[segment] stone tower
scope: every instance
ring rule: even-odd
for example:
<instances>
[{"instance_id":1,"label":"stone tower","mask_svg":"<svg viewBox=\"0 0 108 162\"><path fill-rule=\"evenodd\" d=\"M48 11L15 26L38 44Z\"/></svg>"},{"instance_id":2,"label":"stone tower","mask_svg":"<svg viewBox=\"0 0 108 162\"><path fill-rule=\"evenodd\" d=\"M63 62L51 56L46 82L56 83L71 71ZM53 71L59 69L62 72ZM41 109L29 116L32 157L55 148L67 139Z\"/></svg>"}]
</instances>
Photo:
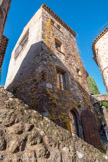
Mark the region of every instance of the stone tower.
<instances>
[{"instance_id":1,"label":"stone tower","mask_svg":"<svg viewBox=\"0 0 108 162\"><path fill-rule=\"evenodd\" d=\"M76 40L75 38L76 34L66 23L62 20L50 9L46 5L42 5L40 8L28 23L24 29L21 35L12 52L11 58L9 66L7 78L5 87L10 90L18 87L19 85L23 87L17 91L22 90L26 95L28 95L24 92L28 89L25 86L29 87L29 90L31 90L31 85L34 85L38 87L49 87L53 88L57 85L59 89L63 90L67 90L71 92L75 91L79 93L76 83L76 80L89 94L89 90L87 82L87 73L83 65L80 57L78 51ZM29 94L27 98L30 99L31 94ZM33 78L37 81L33 83ZM56 77L57 72L57 78L58 82L57 84ZM24 84L25 80L27 83ZM38 94L42 91L40 90ZM26 101L26 96L25 99Z\"/></svg>"},{"instance_id":2,"label":"stone tower","mask_svg":"<svg viewBox=\"0 0 108 162\"><path fill-rule=\"evenodd\" d=\"M92 45L92 48L94 56L93 57L95 61L99 67L99 68L101 72L101 74L103 78L104 82L107 92L108 94L108 27L106 27L94 41Z\"/></svg>"},{"instance_id":3,"label":"stone tower","mask_svg":"<svg viewBox=\"0 0 108 162\"><path fill-rule=\"evenodd\" d=\"M41 113L43 117L47 116L48 118L64 128L69 130L96 147L101 145L97 129L96 120L93 114L93 106L90 100L89 91L87 80L88 75L84 67L78 51L76 40L76 33L59 17L49 8L44 4L40 8L28 23L24 29L21 35L12 52L11 58L8 71L5 87L8 91L10 91L18 98L22 100L32 109L36 110ZM88 125L91 131L89 132ZM92 136L93 133L96 136Z\"/></svg>"},{"instance_id":4,"label":"stone tower","mask_svg":"<svg viewBox=\"0 0 108 162\"><path fill-rule=\"evenodd\" d=\"M35 51L31 51L32 46L36 45L39 47L38 48L44 44L57 55L56 56L52 58L55 59L55 67L63 66L61 65L57 65L60 64L56 62L57 58L62 62L65 67L65 69L67 68L75 78L89 94L89 90L87 82L87 77L88 75L83 65L81 58L80 58L75 37L76 33L61 19L50 9L45 5L42 5L41 7L36 13L26 26L23 31L18 41L15 46L14 50L13 50L11 59L8 72L6 83L6 87L8 87L13 81L22 63L29 53L33 53ZM25 67L27 68L29 67L31 71L30 64L28 66L27 61ZM29 75L27 74L22 76L25 77ZM30 61L32 60L34 58L31 58ZM37 64L39 60L38 61L36 60ZM40 66L38 65L36 64L36 66Z\"/></svg>"}]
</instances>

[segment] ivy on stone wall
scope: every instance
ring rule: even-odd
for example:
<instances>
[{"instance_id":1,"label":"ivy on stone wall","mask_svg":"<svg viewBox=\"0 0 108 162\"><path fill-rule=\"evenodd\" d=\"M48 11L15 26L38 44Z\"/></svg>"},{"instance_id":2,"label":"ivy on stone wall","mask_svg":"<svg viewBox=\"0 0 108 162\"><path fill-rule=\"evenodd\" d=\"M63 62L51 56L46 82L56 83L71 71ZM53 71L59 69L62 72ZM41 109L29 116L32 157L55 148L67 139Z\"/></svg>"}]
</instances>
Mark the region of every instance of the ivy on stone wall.
<instances>
[{"instance_id":1,"label":"ivy on stone wall","mask_svg":"<svg viewBox=\"0 0 108 162\"><path fill-rule=\"evenodd\" d=\"M48 21L46 25L45 38L46 45L48 46L51 51L53 51L54 39L53 40L54 36L54 33L51 25L51 21L49 18Z\"/></svg>"}]
</instances>

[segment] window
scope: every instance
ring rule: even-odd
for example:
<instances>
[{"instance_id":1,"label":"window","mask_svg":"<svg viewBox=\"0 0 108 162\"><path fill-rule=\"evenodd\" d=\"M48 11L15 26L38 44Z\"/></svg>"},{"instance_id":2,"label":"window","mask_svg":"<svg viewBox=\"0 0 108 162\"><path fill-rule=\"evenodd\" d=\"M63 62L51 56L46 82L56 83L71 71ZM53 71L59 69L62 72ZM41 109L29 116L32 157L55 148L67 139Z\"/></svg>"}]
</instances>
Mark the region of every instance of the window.
<instances>
[{"instance_id":1,"label":"window","mask_svg":"<svg viewBox=\"0 0 108 162\"><path fill-rule=\"evenodd\" d=\"M24 36L20 42L18 47L16 48L14 58L16 58L22 50L23 48L23 47L27 41L28 39L29 33L28 29Z\"/></svg>"},{"instance_id":2,"label":"window","mask_svg":"<svg viewBox=\"0 0 108 162\"><path fill-rule=\"evenodd\" d=\"M22 46L20 45L16 48L14 58L16 58L22 50Z\"/></svg>"},{"instance_id":3,"label":"window","mask_svg":"<svg viewBox=\"0 0 108 162\"><path fill-rule=\"evenodd\" d=\"M29 34L28 35L28 30L22 39L20 43L21 46L25 46L23 45L27 42Z\"/></svg>"},{"instance_id":4,"label":"window","mask_svg":"<svg viewBox=\"0 0 108 162\"><path fill-rule=\"evenodd\" d=\"M50 19L51 23L51 25L52 25L56 28L61 31L61 26L57 24L54 20Z\"/></svg>"},{"instance_id":5,"label":"window","mask_svg":"<svg viewBox=\"0 0 108 162\"><path fill-rule=\"evenodd\" d=\"M82 76L82 75L81 71L77 68L77 72L78 76Z\"/></svg>"},{"instance_id":6,"label":"window","mask_svg":"<svg viewBox=\"0 0 108 162\"><path fill-rule=\"evenodd\" d=\"M65 76L65 72L59 69L57 69L57 87L62 90L65 90L66 88Z\"/></svg>"},{"instance_id":7,"label":"window","mask_svg":"<svg viewBox=\"0 0 108 162\"><path fill-rule=\"evenodd\" d=\"M62 45L61 42L59 40L55 39L55 47L57 50L61 52L61 51L62 47L61 49Z\"/></svg>"},{"instance_id":8,"label":"window","mask_svg":"<svg viewBox=\"0 0 108 162\"><path fill-rule=\"evenodd\" d=\"M59 30L61 29L60 25L56 24L58 25L56 25Z\"/></svg>"},{"instance_id":9,"label":"window","mask_svg":"<svg viewBox=\"0 0 108 162\"><path fill-rule=\"evenodd\" d=\"M51 19L51 25L54 25L54 20Z\"/></svg>"}]
</instances>

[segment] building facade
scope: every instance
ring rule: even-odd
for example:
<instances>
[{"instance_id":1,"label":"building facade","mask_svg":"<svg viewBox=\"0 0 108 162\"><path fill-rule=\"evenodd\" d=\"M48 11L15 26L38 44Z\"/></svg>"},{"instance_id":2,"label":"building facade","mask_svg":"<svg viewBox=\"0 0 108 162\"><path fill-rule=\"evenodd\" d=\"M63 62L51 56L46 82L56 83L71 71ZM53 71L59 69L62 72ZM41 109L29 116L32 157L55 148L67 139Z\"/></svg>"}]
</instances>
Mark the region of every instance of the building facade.
<instances>
[{"instance_id":1,"label":"building facade","mask_svg":"<svg viewBox=\"0 0 108 162\"><path fill-rule=\"evenodd\" d=\"M7 38L4 36L3 35L4 28L7 17L8 12L10 7L11 0L0 0L0 68L1 68L3 61L4 57L8 42L8 38Z\"/></svg>"},{"instance_id":2,"label":"building facade","mask_svg":"<svg viewBox=\"0 0 108 162\"><path fill-rule=\"evenodd\" d=\"M10 91L18 98L24 101L32 109L34 109L41 113L43 117L46 116L57 124L64 128L69 130L96 147L101 145L97 129L96 119L93 113L94 108L90 100L89 91L87 80L88 75L84 67L78 51L77 45L75 37L76 33L61 19L49 8L44 4L40 8L28 23L24 29L19 39L14 48L12 53L7 76L5 87L8 91ZM88 125L89 125L91 132L91 134L88 129ZM92 135L94 132L94 138ZM85 123L88 121L88 124Z\"/></svg>"},{"instance_id":3,"label":"building facade","mask_svg":"<svg viewBox=\"0 0 108 162\"><path fill-rule=\"evenodd\" d=\"M104 81L104 83L108 94L108 27L106 27L94 41L92 45L92 48L94 56L93 57L99 68Z\"/></svg>"},{"instance_id":4,"label":"building facade","mask_svg":"<svg viewBox=\"0 0 108 162\"><path fill-rule=\"evenodd\" d=\"M2 36L5 24L7 16L10 6L11 0L0 0L0 42L2 40Z\"/></svg>"}]
</instances>

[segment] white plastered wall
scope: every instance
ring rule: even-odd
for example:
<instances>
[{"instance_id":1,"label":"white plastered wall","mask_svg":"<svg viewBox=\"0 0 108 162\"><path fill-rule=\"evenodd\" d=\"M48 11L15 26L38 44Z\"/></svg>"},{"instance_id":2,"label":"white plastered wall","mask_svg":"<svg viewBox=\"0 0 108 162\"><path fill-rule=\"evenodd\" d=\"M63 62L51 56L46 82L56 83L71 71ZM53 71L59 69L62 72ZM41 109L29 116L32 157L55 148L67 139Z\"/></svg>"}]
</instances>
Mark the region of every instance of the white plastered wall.
<instances>
[{"instance_id":1,"label":"white plastered wall","mask_svg":"<svg viewBox=\"0 0 108 162\"><path fill-rule=\"evenodd\" d=\"M108 32L106 33L99 39L95 45L96 57L100 70L104 80L104 82L108 93Z\"/></svg>"},{"instance_id":2,"label":"white plastered wall","mask_svg":"<svg viewBox=\"0 0 108 162\"><path fill-rule=\"evenodd\" d=\"M29 50L32 45L36 43L41 41L42 35L42 8L40 8L28 23L25 28L24 28L22 33L17 42L12 52L10 61L8 71L6 80L5 87L6 88L11 84L17 73L21 65ZM28 40L25 44L22 51L21 51L17 57L18 58L13 57L15 56L15 51L20 44L20 43L24 36L28 29L29 31L29 36Z\"/></svg>"}]
</instances>

